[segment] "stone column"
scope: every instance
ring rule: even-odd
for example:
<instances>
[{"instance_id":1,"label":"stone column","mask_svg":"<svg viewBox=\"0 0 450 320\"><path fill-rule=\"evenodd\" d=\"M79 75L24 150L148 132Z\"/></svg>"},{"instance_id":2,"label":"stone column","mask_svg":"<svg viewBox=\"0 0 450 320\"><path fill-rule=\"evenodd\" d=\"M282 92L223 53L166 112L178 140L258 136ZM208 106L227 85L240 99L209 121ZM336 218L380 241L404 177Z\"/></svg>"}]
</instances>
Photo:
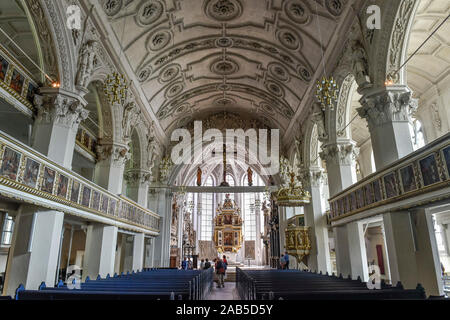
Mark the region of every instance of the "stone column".
<instances>
[{"instance_id":1,"label":"stone column","mask_svg":"<svg viewBox=\"0 0 450 320\"><path fill-rule=\"evenodd\" d=\"M145 239L144 260L144 268L151 268L153 267L152 260L152 249L153 245L152 244L154 240L152 239L154 238L147 238Z\"/></svg>"},{"instance_id":2,"label":"stone column","mask_svg":"<svg viewBox=\"0 0 450 320\"><path fill-rule=\"evenodd\" d=\"M47 286L54 286L55 284L64 217L64 213L46 209L30 205L21 205L17 216L15 220L15 227L13 235L12 245L10 250L4 289L6 295L14 296L16 288L22 283L27 290L37 290L41 283L45 282Z\"/></svg>"},{"instance_id":3,"label":"stone column","mask_svg":"<svg viewBox=\"0 0 450 320\"><path fill-rule=\"evenodd\" d=\"M40 88L40 95L35 95L35 103L38 113L33 129L32 147L37 151L45 155L57 163L69 169L71 169L76 136L79 124L88 117L88 111L83 108L88 104L81 96L66 91L61 89L47 88Z\"/></svg>"},{"instance_id":4,"label":"stone column","mask_svg":"<svg viewBox=\"0 0 450 320\"><path fill-rule=\"evenodd\" d=\"M319 156L326 161L327 170L329 185L329 192L331 197L357 182L355 163L355 159L359 152L359 149L355 147L355 142L345 139L347 140L340 140L336 143L330 143L322 145L322 151Z\"/></svg>"},{"instance_id":5,"label":"stone column","mask_svg":"<svg viewBox=\"0 0 450 320\"><path fill-rule=\"evenodd\" d=\"M321 158L326 160L327 171L328 177L329 193L331 197L357 182L355 165L354 161L359 151L354 142L347 139L341 139L336 143L329 143L322 146ZM336 257L337 273L341 273L345 276L351 274L351 265L349 247L349 241L347 237L347 231L345 226L334 228Z\"/></svg>"},{"instance_id":6,"label":"stone column","mask_svg":"<svg viewBox=\"0 0 450 320\"><path fill-rule=\"evenodd\" d=\"M343 274L342 275L344 278L351 274L351 264L349 246L349 242L347 229L346 224L342 226L338 226L333 228L335 243L336 257L336 261L337 275Z\"/></svg>"},{"instance_id":7,"label":"stone column","mask_svg":"<svg viewBox=\"0 0 450 320\"><path fill-rule=\"evenodd\" d=\"M129 147L125 144L107 143L102 143L100 140L100 144L97 148L99 161L97 164L95 172L95 180L97 184L115 194L122 194L123 180L124 175L125 163L128 158Z\"/></svg>"},{"instance_id":8,"label":"stone column","mask_svg":"<svg viewBox=\"0 0 450 320\"><path fill-rule=\"evenodd\" d=\"M147 207L148 197L149 180L151 176L150 172L144 170L136 169L131 169L125 173L125 179L127 183L128 194L127 195L129 198L135 201L140 205L146 208Z\"/></svg>"},{"instance_id":9,"label":"stone column","mask_svg":"<svg viewBox=\"0 0 450 320\"><path fill-rule=\"evenodd\" d=\"M96 279L99 274L104 279L109 273L112 277L114 273L114 268L116 249L118 228L115 226L110 226L99 224L92 224L88 226L86 238L85 255L83 273L83 280L88 276L92 279Z\"/></svg>"},{"instance_id":10,"label":"stone column","mask_svg":"<svg viewBox=\"0 0 450 320\"><path fill-rule=\"evenodd\" d=\"M323 169L318 167L301 172L303 187L311 193L311 203L304 207L306 227L308 225L311 229L311 244L312 246L310 254L308 258L308 267L312 270L321 271L325 274L327 271L331 275L331 263L328 239L328 232L327 219L322 201L321 190L321 185L323 177Z\"/></svg>"},{"instance_id":11,"label":"stone column","mask_svg":"<svg viewBox=\"0 0 450 320\"><path fill-rule=\"evenodd\" d=\"M140 234L136 234L134 237L133 250L133 257L132 270L136 272L141 271L143 267L144 263L144 258L145 238L145 234L141 233Z\"/></svg>"},{"instance_id":12,"label":"stone column","mask_svg":"<svg viewBox=\"0 0 450 320\"><path fill-rule=\"evenodd\" d=\"M352 279L356 280L359 276L363 282L367 282L369 277L368 278L368 273L367 256L364 237L363 225L356 221L347 224L348 241L350 258L350 266Z\"/></svg>"},{"instance_id":13,"label":"stone column","mask_svg":"<svg viewBox=\"0 0 450 320\"><path fill-rule=\"evenodd\" d=\"M413 211L397 212L391 212L384 214L383 218L386 237L386 242L389 259L389 264L392 282L394 285L400 280L406 289L414 289L419 282L425 289L427 296L432 295L443 295L443 287L441 279L441 272L438 251L435 237L434 228L431 215L426 208Z\"/></svg>"},{"instance_id":14,"label":"stone column","mask_svg":"<svg viewBox=\"0 0 450 320\"><path fill-rule=\"evenodd\" d=\"M256 227L255 254L256 262L257 266L262 264L262 259L261 238L261 200L257 199L256 199L255 203Z\"/></svg>"},{"instance_id":15,"label":"stone column","mask_svg":"<svg viewBox=\"0 0 450 320\"><path fill-rule=\"evenodd\" d=\"M151 191L149 195L149 205L150 209L156 212L161 216L160 225L160 232L159 236L155 238L155 247L154 262L155 267L168 267L170 262L170 238L171 216L172 192L168 189L160 188L155 191Z\"/></svg>"},{"instance_id":16,"label":"stone column","mask_svg":"<svg viewBox=\"0 0 450 320\"><path fill-rule=\"evenodd\" d=\"M412 93L408 87L403 85L388 86L390 87L377 88L364 91L360 102L362 106L357 110L360 116L367 120L371 138L376 168L380 170L395 161L407 155L413 151L413 147L409 127L409 123L411 114L417 107L417 101L412 98Z\"/></svg>"}]
</instances>

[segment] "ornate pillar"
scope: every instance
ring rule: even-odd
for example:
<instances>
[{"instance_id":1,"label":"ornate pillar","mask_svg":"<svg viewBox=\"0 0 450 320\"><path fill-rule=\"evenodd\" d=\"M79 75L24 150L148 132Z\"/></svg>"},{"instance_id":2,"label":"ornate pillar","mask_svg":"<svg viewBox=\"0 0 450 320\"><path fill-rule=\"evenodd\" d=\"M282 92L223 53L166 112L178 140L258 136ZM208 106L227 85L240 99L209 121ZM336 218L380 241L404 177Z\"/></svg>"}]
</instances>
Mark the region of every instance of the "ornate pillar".
<instances>
[{"instance_id":1,"label":"ornate pillar","mask_svg":"<svg viewBox=\"0 0 450 320\"><path fill-rule=\"evenodd\" d=\"M116 124L114 141L104 141L100 140L97 150L99 161L96 168L96 174L95 181L101 186L116 194L122 194L124 171L126 162L129 158L129 144L131 140L131 136L134 128L140 123L140 110L133 101L122 105L118 103L113 104L112 109Z\"/></svg>"},{"instance_id":2,"label":"ornate pillar","mask_svg":"<svg viewBox=\"0 0 450 320\"><path fill-rule=\"evenodd\" d=\"M125 172L125 179L127 183L127 196L131 199L135 201L142 206L146 208L147 206L148 194L149 182L151 175L149 171L137 169L132 169Z\"/></svg>"},{"instance_id":3,"label":"ornate pillar","mask_svg":"<svg viewBox=\"0 0 450 320\"><path fill-rule=\"evenodd\" d=\"M47 156L52 160L61 165L71 170L76 135L80 122L87 118L89 112L83 108L88 104L81 96L61 89L49 88L40 88L39 95L35 95L35 103L37 110L37 115L33 129L33 138L32 147L39 152Z\"/></svg>"},{"instance_id":4,"label":"ornate pillar","mask_svg":"<svg viewBox=\"0 0 450 320\"><path fill-rule=\"evenodd\" d=\"M387 87L365 90L360 101L362 107L357 109L359 115L367 120L371 138L375 162L377 170L380 170L393 162L407 155L413 151L413 147L409 127L409 123L411 114L417 107L417 101L412 98L412 92L407 86L401 85L395 85Z\"/></svg>"},{"instance_id":5,"label":"ornate pillar","mask_svg":"<svg viewBox=\"0 0 450 320\"><path fill-rule=\"evenodd\" d=\"M325 212L326 210L322 203L321 186L323 179L323 169L319 167L314 167L303 171L300 173L303 186L311 195L311 200L310 204L306 205L304 209L306 226L311 227L311 250L308 259L308 267L312 270L321 271L325 274L327 271L331 275L331 263L328 236L327 218Z\"/></svg>"},{"instance_id":6,"label":"ornate pillar","mask_svg":"<svg viewBox=\"0 0 450 320\"><path fill-rule=\"evenodd\" d=\"M355 146L355 142L351 140L341 140L336 143L330 143L322 145L322 151L319 156L326 161L327 170L329 185L329 189L330 197L345 189L353 184L357 182L355 164L354 162L360 150Z\"/></svg>"},{"instance_id":7,"label":"ornate pillar","mask_svg":"<svg viewBox=\"0 0 450 320\"><path fill-rule=\"evenodd\" d=\"M105 143L100 142L103 144L97 146L97 152L99 161L97 164L95 172L95 181L102 187L115 194L122 194L122 187L124 174L125 164L129 156L129 148L127 144Z\"/></svg>"}]
</instances>

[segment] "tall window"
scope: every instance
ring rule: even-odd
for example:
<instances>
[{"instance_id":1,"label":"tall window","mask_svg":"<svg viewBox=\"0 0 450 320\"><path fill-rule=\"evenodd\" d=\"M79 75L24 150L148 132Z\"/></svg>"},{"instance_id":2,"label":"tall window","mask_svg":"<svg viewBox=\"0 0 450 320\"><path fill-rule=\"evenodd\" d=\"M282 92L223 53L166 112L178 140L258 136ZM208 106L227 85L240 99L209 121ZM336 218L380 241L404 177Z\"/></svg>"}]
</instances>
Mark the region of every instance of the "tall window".
<instances>
[{"instance_id":1,"label":"tall window","mask_svg":"<svg viewBox=\"0 0 450 320\"><path fill-rule=\"evenodd\" d=\"M13 229L14 227L14 223L12 217L7 214L6 214L2 228L1 243L2 246L9 246L11 245Z\"/></svg>"},{"instance_id":2,"label":"tall window","mask_svg":"<svg viewBox=\"0 0 450 320\"><path fill-rule=\"evenodd\" d=\"M201 233L200 240L208 241L212 241L213 221L213 213L214 209L213 198L213 193L202 193L201 200L201 213L202 211L201 220ZM210 175L206 181L205 186L213 186L213 181Z\"/></svg>"}]
</instances>

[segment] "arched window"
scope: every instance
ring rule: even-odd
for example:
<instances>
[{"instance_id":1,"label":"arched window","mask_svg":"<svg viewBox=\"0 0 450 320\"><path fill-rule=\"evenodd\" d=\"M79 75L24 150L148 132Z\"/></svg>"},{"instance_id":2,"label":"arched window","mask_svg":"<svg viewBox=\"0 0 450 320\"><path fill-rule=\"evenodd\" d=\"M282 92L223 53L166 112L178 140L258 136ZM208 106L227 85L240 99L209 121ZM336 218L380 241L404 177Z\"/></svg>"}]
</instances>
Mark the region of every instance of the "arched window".
<instances>
[{"instance_id":1,"label":"arched window","mask_svg":"<svg viewBox=\"0 0 450 320\"><path fill-rule=\"evenodd\" d=\"M410 131L414 150L416 150L421 148L426 145L425 141L425 137L422 124L421 121L416 118L413 118L411 123L410 124Z\"/></svg>"},{"instance_id":2,"label":"arched window","mask_svg":"<svg viewBox=\"0 0 450 320\"><path fill-rule=\"evenodd\" d=\"M213 221L213 210L214 212L213 193L202 193L201 200L201 229L200 240L207 241L212 241ZM210 175L205 182L205 186L213 186L213 180Z\"/></svg>"}]
</instances>

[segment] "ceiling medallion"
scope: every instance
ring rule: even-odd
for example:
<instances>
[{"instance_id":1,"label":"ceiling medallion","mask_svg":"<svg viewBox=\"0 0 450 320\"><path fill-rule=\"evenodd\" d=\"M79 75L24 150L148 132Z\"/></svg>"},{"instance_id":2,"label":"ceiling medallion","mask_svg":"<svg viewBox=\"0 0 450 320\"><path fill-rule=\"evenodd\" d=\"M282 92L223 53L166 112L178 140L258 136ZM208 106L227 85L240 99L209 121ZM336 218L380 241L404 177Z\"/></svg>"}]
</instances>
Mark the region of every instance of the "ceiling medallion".
<instances>
[{"instance_id":1,"label":"ceiling medallion","mask_svg":"<svg viewBox=\"0 0 450 320\"><path fill-rule=\"evenodd\" d=\"M344 7L344 1L342 0L326 0L325 3L327 8L329 12L335 16L337 16L341 15L342 12Z\"/></svg>"},{"instance_id":2,"label":"ceiling medallion","mask_svg":"<svg viewBox=\"0 0 450 320\"><path fill-rule=\"evenodd\" d=\"M152 73L152 68L150 66L146 66L139 71L137 75L138 79L140 82L144 82L149 78Z\"/></svg>"},{"instance_id":3,"label":"ceiling medallion","mask_svg":"<svg viewBox=\"0 0 450 320\"><path fill-rule=\"evenodd\" d=\"M147 46L149 50L153 51L157 51L162 49L168 45L171 39L171 34L167 31L160 31L153 34L149 37Z\"/></svg>"},{"instance_id":4,"label":"ceiling medallion","mask_svg":"<svg viewBox=\"0 0 450 320\"><path fill-rule=\"evenodd\" d=\"M289 80L289 74L285 67L278 63L270 63L268 67L268 69L271 75L277 79L283 82L285 82Z\"/></svg>"},{"instance_id":5,"label":"ceiling medallion","mask_svg":"<svg viewBox=\"0 0 450 320\"><path fill-rule=\"evenodd\" d=\"M238 64L234 61L230 59L225 59L225 60L221 58L216 60L212 63L210 68L211 72L212 72L219 75L229 75L235 73L239 70L239 68Z\"/></svg>"},{"instance_id":6,"label":"ceiling medallion","mask_svg":"<svg viewBox=\"0 0 450 320\"><path fill-rule=\"evenodd\" d=\"M300 41L297 35L292 31L288 29L283 29L278 32L278 38L281 43L287 48L292 50L296 50L298 49L300 45Z\"/></svg>"},{"instance_id":7,"label":"ceiling medallion","mask_svg":"<svg viewBox=\"0 0 450 320\"><path fill-rule=\"evenodd\" d=\"M299 75L304 81L309 82L311 81L311 74L304 66L300 65L297 69Z\"/></svg>"},{"instance_id":8,"label":"ceiling medallion","mask_svg":"<svg viewBox=\"0 0 450 320\"><path fill-rule=\"evenodd\" d=\"M159 75L159 80L162 82L168 82L174 79L178 76L180 72L180 68L179 65L175 64L173 64L168 66L161 71Z\"/></svg>"},{"instance_id":9,"label":"ceiling medallion","mask_svg":"<svg viewBox=\"0 0 450 320\"><path fill-rule=\"evenodd\" d=\"M220 84L217 86L217 90L220 91L227 91L231 90L231 86L227 84Z\"/></svg>"},{"instance_id":10,"label":"ceiling medallion","mask_svg":"<svg viewBox=\"0 0 450 320\"><path fill-rule=\"evenodd\" d=\"M282 88L276 83L272 81L267 81L266 84L266 88L274 95L278 97L282 97L284 96L284 92Z\"/></svg>"},{"instance_id":11,"label":"ceiling medallion","mask_svg":"<svg viewBox=\"0 0 450 320\"><path fill-rule=\"evenodd\" d=\"M272 115L276 114L275 113L275 109L272 106L265 102L261 102L260 105L260 106L263 110L264 111L269 114Z\"/></svg>"},{"instance_id":12,"label":"ceiling medallion","mask_svg":"<svg viewBox=\"0 0 450 320\"><path fill-rule=\"evenodd\" d=\"M311 13L304 1L298 0L291 0L286 3L285 10L287 16L292 20L297 23L301 24L305 24L309 22L311 15Z\"/></svg>"},{"instance_id":13,"label":"ceiling medallion","mask_svg":"<svg viewBox=\"0 0 450 320\"><path fill-rule=\"evenodd\" d=\"M144 2L140 7L137 14L137 20L141 25L146 26L151 24L157 21L161 16L163 12L164 8L161 2L160 1L150 0L151 1Z\"/></svg>"},{"instance_id":14,"label":"ceiling medallion","mask_svg":"<svg viewBox=\"0 0 450 320\"><path fill-rule=\"evenodd\" d=\"M214 101L214 103L215 105L224 107L225 106L236 105L236 101L230 98L228 98L222 97L224 98L219 98Z\"/></svg>"},{"instance_id":15,"label":"ceiling medallion","mask_svg":"<svg viewBox=\"0 0 450 320\"><path fill-rule=\"evenodd\" d=\"M216 46L222 48L227 48L232 47L233 44L233 40L231 38L227 37L221 37L216 40Z\"/></svg>"},{"instance_id":16,"label":"ceiling medallion","mask_svg":"<svg viewBox=\"0 0 450 320\"><path fill-rule=\"evenodd\" d=\"M121 0L108 0L104 2L103 8L105 12L108 16L113 16L117 14L120 10L122 6L123 1Z\"/></svg>"},{"instance_id":17,"label":"ceiling medallion","mask_svg":"<svg viewBox=\"0 0 450 320\"><path fill-rule=\"evenodd\" d=\"M167 89L166 94L166 98L171 98L181 93L184 89L184 84L181 82L177 82L179 83L176 83Z\"/></svg>"},{"instance_id":18,"label":"ceiling medallion","mask_svg":"<svg viewBox=\"0 0 450 320\"><path fill-rule=\"evenodd\" d=\"M216 20L223 21L228 21L236 18L240 16L242 12L242 7L241 3L237 0L209 0L206 2L205 11L207 16Z\"/></svg>"},{"instance_id":19,"label":"ceiling medallion","mask_svg":"<svg viewBox=\"0 0 450 320\"><path fill-rule=\"evenodd\" d=\"M190 107L190 105L188 103L184 103L186 104L183 104L178 107L177 108L175 112L175 114L180 114L186 112L187 112Z\"/></svg>"}]
</instances>

